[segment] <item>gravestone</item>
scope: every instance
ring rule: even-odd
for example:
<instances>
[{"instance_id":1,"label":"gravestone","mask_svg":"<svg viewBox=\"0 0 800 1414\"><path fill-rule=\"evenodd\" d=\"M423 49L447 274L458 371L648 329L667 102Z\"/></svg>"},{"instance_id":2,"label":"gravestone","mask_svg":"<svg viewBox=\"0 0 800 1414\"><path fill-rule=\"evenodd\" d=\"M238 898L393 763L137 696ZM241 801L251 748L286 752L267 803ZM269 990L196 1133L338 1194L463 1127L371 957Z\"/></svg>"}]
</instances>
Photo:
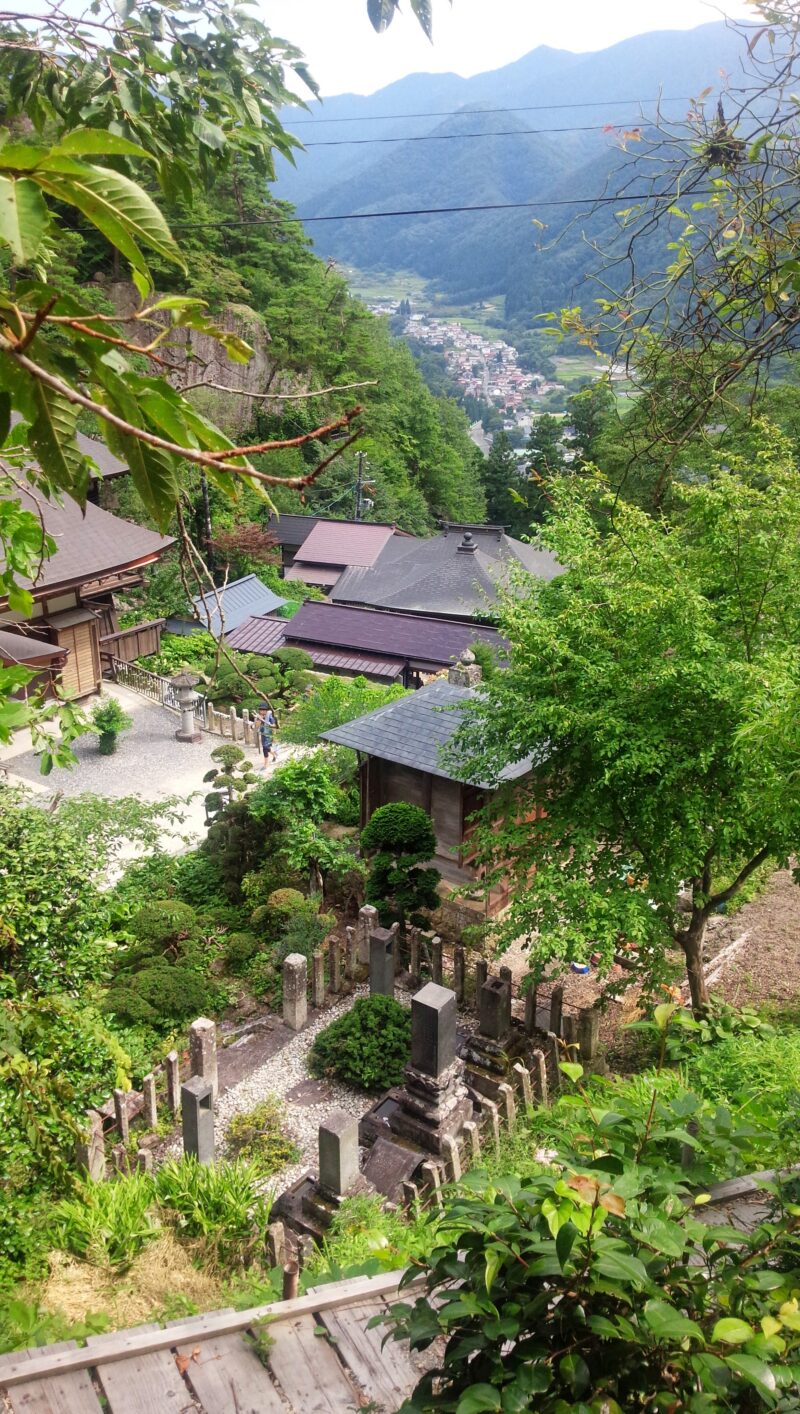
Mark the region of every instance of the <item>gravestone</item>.
<instances>
[{"instance_id":1,"label":"gravestone","mask_svg":"<svg viewBox=\"0 0 800 1414\"><path fill-rule=\"evenodd\" d=\"M465 998L466 984L465 953L463 946L457 944L453 950L453 969L454 989L458 1005L463 1004Z\"/></svg>"},{"instance_id":2,"label":"gravestone","mask_svg":"<svg viewBox=\"0 0 800 1414\"><path fill-rule=\"evenodd\" d=\"M167 1100L168 1108L173 1116L177 1116L180 1110L180 1078L179 1059L177 1051L171 1050L165 1058L165 1068L167 1087Z\"/></svg>"},{"instance_id":3,"label":"gravestone","mask_svg":"<svg viewBox=\"0 0 800 1414\"><path fill-rule=\"evenodd\" d=\"M216 1106L218 1091L218 1081L216 1025L212 1019L202 1017L195 1020L189 1028L189 1040L190 1072L191 1076L199 1076L208 1082L211 1087L213 1102Z\"/></svg>"},{"instance_id":4,"label":"gravestone","mask_svg":"<svg viewBox=\"0 0 800 1414\"><path fill-rule=\"evenodd\" d=\"M337 1109L319 1127L318 1141L319 1147L319 1181L322 1188L334 1195L340 1196L347 1193L359 1176L358 1120L341 1109Z\"/></svg>"},{"instance_id":5,"label":"gravestone","mask_svg":"<svg viewBox=\"0 0 800 1414\"><path fill-rule=\"evenodd\" d=\"M318 951L313 954L312 963L311 1000L313 1008L318 1009L324 1005L326 989L325 980L325 959L323 951Z\"/></svg>"},{"instance_id":6,"label":"gravestone","mask_svg":"<svg viewBox=\"0 0 800 1414\"><path fill-rule=\"evenodd\" d=\"M456 998L452 991L434 983L428 983L412 999L411 1060L405 1069L405 1085L388 1093L397 1106L388 1118L389 1129L395 1134L436 1155L442 1154L442 1140L447 1137L454 1138L460 1133L463 1123L473 1118L473 1107L463 1079L463 1064L456 1053Z\"/></svg>"},{"instance_id":7,"label":"gravestone","mask_svg":"<svg viewBox=\"0 0 800 1414\"><path fill-rule=\"evenodd\" d=\"M155 1075L150 1073L143 1078L142 1089L144 1100L144 1116L147 1127L151 1130L155 1130L158 1125L158 1114Z\"/></svg>"},{"instance_id":8,"label":"gravestone","mask_svg":"<svg viewBox=\"0 0 800 1414\"><path fill-rule=\"evenodd\" d=\"M126 1092L120 1089L114 1089L113 1095L116 1123L121 1142L127 1144L129 1137L129 1123Z\"/></svg>"},{"instance_id":9,"label":"gravestone","mask_svg":"<svg viewBox=\"0 0 800 1414\"><path fill-rule=\"evenodd\" d=\"M307 961L304 955L292 952L285 959L283 965L283 1021L293 1031L301 1031L307 1022Z\"/></svg>"},{"instance_id":10,"label":"gravestone","mask_svg":"<svg viewBox=\"0 0 800 1414\"><path fill-rule=\"evenodd\" d=\"M214 1162L214 1132L213 1091L209 1081L199 1076L193 1076L181 1086L182 1137L184 1154L195 1156L200 1163L206 1164Z\"/></svg>"},{"instance_id":11,"label":"gravestone","mask_svg":"<svg viewBox=\"0 0 800 1414\"><path fill-rule=\"evenodd\" d=\"M375 1142L369 1152L364 1169L364 1178L374 1189L392 1201L398 1201L402 1194L404 1186L412 1177L418 1168L424 1156L419 1150L398 1143L388 1138L380 1137Z\"/></svg>"},{"instance_id":12,"label":"gravestone","mask_svg":"<svg viewBox=\"0 0 800 1414\"><path fill-rule=\"evenodd\" d=\"M396 931L375 927L369 937L369 975L370 995L381 995L393 997L395 990L395 951Z\"/></svg>"},{"instance_id":13,"label":"gravestone","mask_svg":"<svg viewBox=\"0 0 800 1414\"><path fill-rule=\"evenodd\" d=\"M509 982L504 978L491 976L487 978L480 990L479 997L479 1033L500 1044L509 1036L512 1027L511 988Z\"/></svg>"}]
</instances>

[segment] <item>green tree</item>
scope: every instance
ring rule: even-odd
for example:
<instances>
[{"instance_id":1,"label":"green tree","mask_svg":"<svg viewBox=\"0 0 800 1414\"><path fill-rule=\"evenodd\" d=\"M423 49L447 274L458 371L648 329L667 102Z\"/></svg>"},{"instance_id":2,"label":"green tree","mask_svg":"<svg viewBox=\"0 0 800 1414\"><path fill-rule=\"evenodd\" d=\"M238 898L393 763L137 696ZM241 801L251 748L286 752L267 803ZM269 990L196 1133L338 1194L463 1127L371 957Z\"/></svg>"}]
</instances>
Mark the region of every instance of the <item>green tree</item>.
<instances>
[{"instance_id":1,"label":"green tree","mask_svg":"<svg viewBox=\"0 0 800 1414\"><path fill-rule=\"evenodd\" d=\"M597 948L609 968L621 937L635 941L651 977L659 977L666 950L677 945L684 953L693 1006L700 1011L708 1002L702 962L706 922L768 858L786 863L800 844L800 754L797 733L786 732L791 703L798 701L800 602L800 483L796 471L783 469L784 444L776 442L771 461L717 473L697 486L681 488L671 523L659 522L591 486L569 480L556 489L556 513L546 538L571 571L547 585L531 582L527 597L504 600L499 628L512 644L509 669L492 677L461 735L476 778L486 779L504 765L532 754L533 766L520 794L510 804L500 796L498 832L483 830L484 856L498 874L512 875L512 905L499 933L507 941L539 931L530 951L538 968L553 960L585 959ZM613 517L611 530L598 529L597 511ZM689 890L689 912L679 912L680 888Z\"/></svg>"},{"instance_id":2,"label":"green tree","mask_svg":"<svg viewBox=\"0 0 800 1414\"><path fill-rule=\"evenodd\" d=\"M439 871L426 863L436 854L436 838L430 817L421 807L405 802L397 802L378 807L361 834L362 849L369 857L369 872L366 895L368 901L382 906L385 913L398 919L403 933L407 923L425 923L420 910L435 908L439 902L437 888L440 878Z\"/></svg>"},{"instance_id":3,"label":"green tree","mask_svg":"<svg viewBox=\"0 0 800 1414\"><path fill-rule=\"evenodd\" d=\"M588 463L596 463L603 433L614 417L616 410L616 399L607 379L600 379L567 400L566 422L571 429L571 435L565 443L573 455L572 468L578 470Z\"/></svg>"},{"instance_id":4,"label":"green tree","mask_svg":"<svg viewBox=\"0 0 800 1414\"><path fill-rule=\"evenodd\" d=\"M520 473L520 465L506 433L502 429L495 434L490 453L484 464L483 475L487 507L487 516L490 523L504 526L510 535L517 536L529 533L533 517L528 504L530 489L528 483Z\"/></svg>"}]
</instances>

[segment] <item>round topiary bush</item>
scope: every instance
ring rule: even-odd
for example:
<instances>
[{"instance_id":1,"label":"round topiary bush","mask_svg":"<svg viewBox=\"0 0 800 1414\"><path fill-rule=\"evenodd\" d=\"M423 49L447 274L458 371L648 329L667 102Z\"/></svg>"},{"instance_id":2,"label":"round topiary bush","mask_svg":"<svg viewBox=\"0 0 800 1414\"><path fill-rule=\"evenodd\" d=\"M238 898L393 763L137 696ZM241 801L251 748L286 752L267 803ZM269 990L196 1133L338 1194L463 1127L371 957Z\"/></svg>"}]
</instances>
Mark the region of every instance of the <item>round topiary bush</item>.
<instances>
[{"instance_id":1,"label":"round topiary bush","mask_svg":"<svg viewBox=\"0 0 800 1414\"><path fill-rule=\"evenodd\" d=\"M195 935L197 928L197 918L195 910L189 905L176 899L161 899L145 905L130 920L129 929L140 942L163 946Z\"/></svg>"},{"instance_id":2,"label":"round topiary bush","mask_svg":"<svg viewBox=\"0 0 800 1414\"><path fill-rule=\"evenodd\" d=\"M295 914L304 910L306 903L305 896L298 889L288 887L277 889L271 892L267 899L267 908L269 909L271 926L281 928Z\"/></svg>"},{"instance_id":3,"label":"round topiary bush","mask_svg":"<svg viewBox=\"0 0 800 1414\"><path fill-rule=\"evenodd\" d=\"M243 931L231 934L226 942L225 951L225 964L227 969L235 975L243 973L251 960L261 948L260 942L252 932Z\"/></svg>"},{"instance_id":4,"label":"round topiary bush","mask_svg":"<svg viewBox=\"0 0 800 1414\"><path fill-rule=\"evenodd\" d=\"M352 1008L316 1036L309 1057L309 1068L313 1076L333 1077L362 1090L384 1090L402 1082L404 1069L409 1062L411 1034L411 1012L392 998L376 995L357 1000Z\"/></svg>"}]
</instances>

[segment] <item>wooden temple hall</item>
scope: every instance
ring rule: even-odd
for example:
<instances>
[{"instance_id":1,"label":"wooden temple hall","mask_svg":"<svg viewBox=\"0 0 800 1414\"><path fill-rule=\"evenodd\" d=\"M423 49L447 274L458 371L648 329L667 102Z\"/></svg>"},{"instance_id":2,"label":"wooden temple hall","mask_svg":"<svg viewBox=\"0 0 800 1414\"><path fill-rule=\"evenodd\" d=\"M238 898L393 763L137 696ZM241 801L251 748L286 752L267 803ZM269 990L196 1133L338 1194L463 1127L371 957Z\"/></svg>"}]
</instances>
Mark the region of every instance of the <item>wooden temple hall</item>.
<instances>
[{"instance_id":1,"label":"wooden temple hall","mask_svg":"<svg viewBox=\"0 0 800 1414\"><path fill-rule=\"evenodd\" d=\"M158 650L162 620L145 623L120 631L114 597L141 582L143 568L159 558L174 540L111 514L89 500L84 511L66 496L61 504L52 504L32 489L22 490L21 503L40 518L46 533L55 542L54 554L42 560L35 579L27 584L34 598L33 616L26 617L11 610L6 599L0 598L0 665L20 665L34 671L36 677L23 693L42 686L50 694L57 683L73 699L81 699L99 690L104 668L116 657L128 661Z\"/></svg>"},{"instance_id":2,"label":"wooden temple hall","mask_svg":"<svg viewBox=\"0 0 800 1414\"><path fill-rule=\"evenodd\" d=\"M449 671L447 679L442 678L386 706L322 734L322 739L354 749L359 754L361 819L362 828L380 805L402 801L420 805L432 818L437 844L434 862L448 888L469 889L479 883L472 818L499 785L523 779L533 766L531 757L503 768L498 782L476 782L463 779L447 758L446 751L463 717L463 707L473 695L481 673L468 651ZM508 903L508 887L499 884L486 901L486 911L493 915Z\"/></svg>"}]
</instances>

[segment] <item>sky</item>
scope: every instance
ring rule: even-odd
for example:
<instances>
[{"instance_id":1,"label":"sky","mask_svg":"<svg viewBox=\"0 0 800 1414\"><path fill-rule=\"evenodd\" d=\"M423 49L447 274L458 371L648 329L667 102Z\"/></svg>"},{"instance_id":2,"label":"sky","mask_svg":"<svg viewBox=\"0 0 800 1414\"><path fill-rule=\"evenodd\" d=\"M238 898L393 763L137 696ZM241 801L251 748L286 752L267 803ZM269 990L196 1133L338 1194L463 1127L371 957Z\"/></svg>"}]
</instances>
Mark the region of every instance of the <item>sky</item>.
<instances>
[{"instance_id":1,"label":"sky","mask_svg":"<svg viewBox=\"0 0 800 1414\"><path fill-rule=\"evenodd\" d=\"M430 44L416 23L407 0L387 32L379 36L373 33L366 14L366 0L260 0L263 17L273 33L293 42L304 51L324 97L346 92L369 94L413 72L452 71L466 77L511 63L539 45L584 52L605 48L629 36L658 29L686 29L727 16L753 19L753 7L744 0L720 0L719 5L700 0L537 0L451 0L434 0L434 44Z\"/></svg>"}]
</instances>

